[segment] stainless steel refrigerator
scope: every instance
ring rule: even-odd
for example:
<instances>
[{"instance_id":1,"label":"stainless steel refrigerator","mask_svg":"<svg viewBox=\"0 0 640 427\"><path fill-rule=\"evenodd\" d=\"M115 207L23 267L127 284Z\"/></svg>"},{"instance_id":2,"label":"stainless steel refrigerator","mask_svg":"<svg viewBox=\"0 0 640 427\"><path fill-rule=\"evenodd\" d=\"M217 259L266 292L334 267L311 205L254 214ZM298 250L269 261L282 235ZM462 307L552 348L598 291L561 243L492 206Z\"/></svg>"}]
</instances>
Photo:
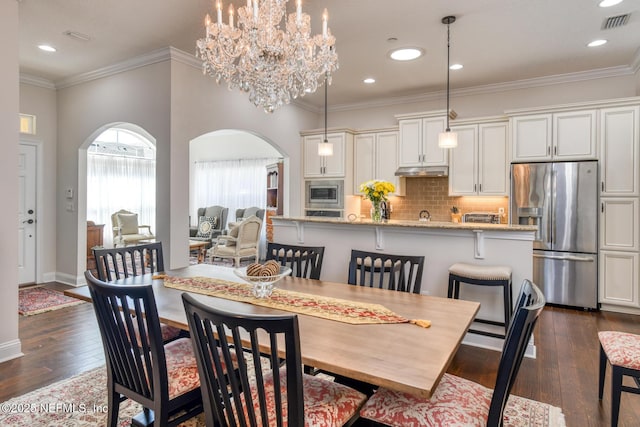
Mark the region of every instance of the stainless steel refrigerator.
<instances>
[{"instance_id":1,"label":"stainless steel refrigerator","mask_svg":"<svg viewBox=\"0 0 640 427\"><path fill-rule=\"evenodd\" d=\"M598 203L598 161L582 161L580 162L563 162L511 164L512 179L510 216L512 224L526 224L538 226L534 243L533 264L533 281L542 288L548 303L593 309L597 309L598 269L597 239Z\"/></svg>"}]
</instances>

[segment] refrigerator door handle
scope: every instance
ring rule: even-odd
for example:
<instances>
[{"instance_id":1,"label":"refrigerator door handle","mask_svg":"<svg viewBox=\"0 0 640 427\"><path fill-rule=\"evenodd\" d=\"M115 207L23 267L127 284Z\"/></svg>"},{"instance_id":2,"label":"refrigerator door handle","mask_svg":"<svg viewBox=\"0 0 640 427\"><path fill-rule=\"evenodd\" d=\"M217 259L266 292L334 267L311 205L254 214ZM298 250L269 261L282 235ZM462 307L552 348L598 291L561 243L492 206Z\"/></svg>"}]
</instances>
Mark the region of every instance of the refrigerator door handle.
<instances>
[{"instance_id":1,"label":"refrigerator door handle","mask_svg":"<svg viewBox=\"0 0 640 427\"><path fill-rule=\"evenodd\" d=\"M595 258L593 257L584 257L572 255L568 255L560 256L549 255L533 254L534 259L535 258L540 258L558 260L572 261L591 262L595 262Z\"/></svg>"}]
</instances>

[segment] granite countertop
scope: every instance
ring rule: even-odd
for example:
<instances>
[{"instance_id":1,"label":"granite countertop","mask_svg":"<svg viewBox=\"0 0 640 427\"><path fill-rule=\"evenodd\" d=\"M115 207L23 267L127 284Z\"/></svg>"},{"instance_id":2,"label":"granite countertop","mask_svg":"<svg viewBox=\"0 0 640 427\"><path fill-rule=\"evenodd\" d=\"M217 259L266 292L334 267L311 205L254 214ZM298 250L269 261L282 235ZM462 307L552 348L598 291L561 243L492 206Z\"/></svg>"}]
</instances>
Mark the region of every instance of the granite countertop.
<instances>
[{"instance_id":1,"label":"granite countertop","mask_svg":"<svg viewBox=\"0 0 640 427\"><path fill-rule=\"evenodd\" d=\"M387 227L391 226L396 227L408 227L421 228L444 229L460 230L460 229L483 230L506 231L536 231L538 226L509 224L460 223L433 221L403 220L391 220L379 223L375 223L368 219L360 219L353 221L341 218L315 217L295 217L273 216L271 220L277 220L306 222L336 224L348 224L358 226L369 226L373 225L378 226Z\"/></svg>"}]
</instances>

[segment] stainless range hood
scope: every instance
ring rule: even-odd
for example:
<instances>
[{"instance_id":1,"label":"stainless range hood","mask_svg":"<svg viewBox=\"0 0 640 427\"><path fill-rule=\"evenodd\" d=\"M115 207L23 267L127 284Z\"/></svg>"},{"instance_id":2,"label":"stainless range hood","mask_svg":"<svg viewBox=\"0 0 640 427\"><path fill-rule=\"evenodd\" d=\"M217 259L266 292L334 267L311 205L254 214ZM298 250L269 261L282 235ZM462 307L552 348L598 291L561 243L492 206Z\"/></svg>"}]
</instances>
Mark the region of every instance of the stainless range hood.
<instances>
[{"instance_id":1,"label":"stainless range hood","mask_svg":"<svg viewBox=\"0 0 640 427\"><path fill-rule=\"evenodd\" d=\"M413 177L443 177L448 176L448 166L417 166L413 167L400 167L395 173L396 176Z\"/></svg>"}]
</instances>

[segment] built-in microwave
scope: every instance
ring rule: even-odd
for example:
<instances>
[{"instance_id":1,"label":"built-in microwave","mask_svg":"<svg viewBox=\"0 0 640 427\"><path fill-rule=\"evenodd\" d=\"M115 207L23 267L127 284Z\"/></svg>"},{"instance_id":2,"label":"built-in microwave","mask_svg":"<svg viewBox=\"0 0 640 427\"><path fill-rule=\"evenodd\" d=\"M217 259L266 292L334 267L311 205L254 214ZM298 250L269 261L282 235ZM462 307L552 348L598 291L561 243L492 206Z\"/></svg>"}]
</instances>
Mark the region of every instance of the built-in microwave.
<instances>
[{"instance_id":1,"label":"built-in microwave","mask_svg":"<svg viewBox=\"0 0 640 427\"><path fill-rule=\"evenodd\" d=\"M305 208L310 209L344 209L344 182L341 180L309 180L305 182Z\"/></svg>"}]
</instances>

